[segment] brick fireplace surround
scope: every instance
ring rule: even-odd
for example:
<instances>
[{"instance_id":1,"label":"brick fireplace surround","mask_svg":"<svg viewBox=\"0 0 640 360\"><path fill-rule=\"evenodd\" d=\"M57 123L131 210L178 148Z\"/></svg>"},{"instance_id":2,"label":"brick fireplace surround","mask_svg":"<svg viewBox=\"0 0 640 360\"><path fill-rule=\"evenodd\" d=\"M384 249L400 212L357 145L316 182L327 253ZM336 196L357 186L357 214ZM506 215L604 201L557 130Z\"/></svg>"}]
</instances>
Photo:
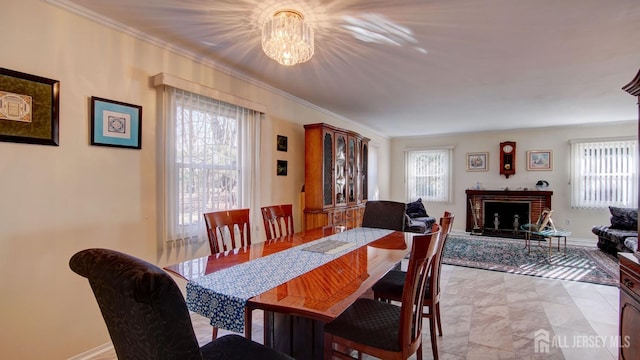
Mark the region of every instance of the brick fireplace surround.
<instances>
[{"instance_id":1,"label":"brick fireplace surround","mask_svg":"<svg viewBox=\"0 0 640 360\"><path fill-rule=\"evenodd\" d=\"M484 212L485 201L500 202L510 202L529 203L530 211L530 219L521 219L521 224L532 222L536 222L541 213L544 208L552 209L551 204L552 191L532 191L491 190L466 190L467 197L466 232L472 232L474 225L474 221L471 207L472 203L478 216L478 226L483 229L493 228L493 219L487 219L485 225ZM494 235L499 236L501 234L494 234L490 231L484 231L483 235L488 236Z\"/></svg>"}]
</instances>

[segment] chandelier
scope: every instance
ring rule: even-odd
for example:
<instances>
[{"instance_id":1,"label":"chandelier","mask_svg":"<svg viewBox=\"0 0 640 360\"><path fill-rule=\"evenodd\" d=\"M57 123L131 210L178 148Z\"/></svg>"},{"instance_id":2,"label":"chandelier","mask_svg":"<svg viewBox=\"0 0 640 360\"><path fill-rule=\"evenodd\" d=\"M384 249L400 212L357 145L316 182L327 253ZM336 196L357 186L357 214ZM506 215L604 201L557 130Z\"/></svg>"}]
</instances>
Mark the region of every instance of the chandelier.
<instances>
[{"instance_id":1,"label":"chandelier","mask_svg":"<svg viewBox=\"0 0 640 360\"><path fill-rule=\"evenodd\" d=\"M265 54L279 63L286 66L290 66L308 61L314 55L314 32L304 20L303 15L297 11L293 10L280 10L264 23L262 33L262 47Z\"/></svg>"}]
</instances>

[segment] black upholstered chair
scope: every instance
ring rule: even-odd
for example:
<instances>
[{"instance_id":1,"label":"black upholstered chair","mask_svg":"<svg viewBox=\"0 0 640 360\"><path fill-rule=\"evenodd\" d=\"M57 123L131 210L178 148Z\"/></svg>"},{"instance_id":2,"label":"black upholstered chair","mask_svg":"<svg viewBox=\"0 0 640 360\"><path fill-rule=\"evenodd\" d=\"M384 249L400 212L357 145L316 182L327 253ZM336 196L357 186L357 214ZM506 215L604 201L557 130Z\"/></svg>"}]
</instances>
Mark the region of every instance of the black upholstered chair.
<instances>
[{"instance_id":1,"label":"black upholstered chair","mask_svg":"<svg viewBox=\"0 0 640 360\"><path fill-rule=\"evenodd\" d=\"M423 312L422 316L429 319L433 358L438 360L438 355L436 333L436 327L440 336L442 336L442 331L440 315L440 277L443 251L448 236L451 230L453 223L455 217L453 213L445 211L444 215L440 218L441 238L442 238L436 251L435 259L430 267L427 283L425 288ZM389 272L372 287L375 299L382 300L387 302L394 301L401 301L407 276L406 272L394 269Z\"/></svg>"},{"instance_id":2,"label":"black upholstered chair","mask_svg":"<svg viewBox=\"0 0 640 360\"><path fill-rule=\"evenodd\" d=\"M324 359L332 359L334 355L343 358L352 358L341 351L345 349L353 350L383 359L406 359L415 353L418 360L422 360L422 307L428 271L435 258L436 251L441 240L440 235L439 225L435 224L432 229L432 233L414 236L401 302L401 306L366 298L359 298L337 318L325 325L324 330Z\"/></svg>"},{"instance_id":3,"label":"black upholstered chair","mask_svg":"<svg viewBox=\"0 0 640 360\"><path fill-rule=\"evenodd\" d=\"M371 200L366 203L363 217L362 226L366 227L387 229L399 231L404 231L406 204L401 202L381 200L375 201Z\"/></svg>"},{"instance_id":4,"label":"black upholstered chair","mask_svg":"<svg viewBox=\"0 0 640 360\"><path fill-rule=\"evenodd\" d=\"M87 249L73 255L69 263L71 270L88 279L105 321L118 359L186 359L292 359L287 356L238 335L226 335L203 346L199 347L192 325L190 316L182 294L174 281L166 272L154 265L130 255L107 249Z\"/></svg>"}]
</instances>

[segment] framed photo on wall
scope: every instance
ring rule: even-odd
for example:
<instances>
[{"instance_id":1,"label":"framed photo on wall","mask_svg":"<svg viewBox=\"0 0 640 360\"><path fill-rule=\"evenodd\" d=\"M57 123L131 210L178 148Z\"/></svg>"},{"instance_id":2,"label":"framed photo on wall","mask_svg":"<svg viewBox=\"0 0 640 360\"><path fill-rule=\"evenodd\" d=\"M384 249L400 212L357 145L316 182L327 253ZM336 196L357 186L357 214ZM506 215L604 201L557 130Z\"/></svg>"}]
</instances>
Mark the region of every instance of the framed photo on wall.
<instances>
[{"instance_id":1,"label":"framed photo on wall","mask_svg":"<svg viewBox=\"0 0 640 360\"><path fill-rule=\"evenodd\" d=\"M488 171L489 167L488 168L489 152L477 152L473 153L466 153L466 171Z\"/></svg>"},{"instance_id":2,"label":"framed photo on wall","mask_svg":"<svg viewBox=\"0 0 640 360\"><path fill-rule=\"evenodd\" d=\"M281 135L277 135L277 151L282 151L287 152L288 146L288 138L285 136Z\"/></svg>"},{"instance_id":3,"label":"framed photo on wall","mask_svg":"<svg viewBox=\"0 0 640 360\"><path fill-rule=\"evenodd\" d=\"M137 105L95 97L91 97L91 145L141 149L141 140L142 130L141 126L142 116L142 107Z\"/></svg>"},{"instance_id":4,"label":"framed photo on wall","mask_svg":"<svg viewBox=\"0 0 640 360\"><path fill-rule=\"evenodd\" d=\"M288 164L286 160L277 160L277 176L286 176L287 174L287 168Z\"/></svg>"},{"instance_id":5,"label":"framed photo on wall","mask_svg":"<svg viewBox=\"0 0 640 360\"><path fill-rule=\"evenodd\" d=\"M547 170L552 170L552 150L544 150L542 151L527 151L527 170L531 171L542 170L542 171Z\"/></svg>"},{"instance_id":6,"label":"framed photo on wall","mask_svg":"<svg viewBox=\"0 0 640 360\"><path fill-rule=\"evenodd\" d=\"M0 67L0 141L59 146L59 81L7 69Z\"/></svg>"}]
</instances>

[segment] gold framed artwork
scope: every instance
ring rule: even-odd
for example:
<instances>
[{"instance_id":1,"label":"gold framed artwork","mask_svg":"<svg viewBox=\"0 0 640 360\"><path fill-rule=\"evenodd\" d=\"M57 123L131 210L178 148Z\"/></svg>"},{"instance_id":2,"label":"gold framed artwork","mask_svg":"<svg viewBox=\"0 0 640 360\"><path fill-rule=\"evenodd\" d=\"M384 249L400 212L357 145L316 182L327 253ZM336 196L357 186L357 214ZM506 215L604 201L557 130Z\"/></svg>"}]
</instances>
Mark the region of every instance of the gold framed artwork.
<instances>
[{"instance_id":1,"label":"gold framed artwork","mask_svg":"<svg viewBox=\"0 0 640 360\"><path fill-rule=\"evenodd\" d=\"M59 146L59 81L3 68L0 68L0 141Z\"/></svg>"},{"instance_id":2,"label":"gold framed artwork","mask_svg":"<svg viewBox=\"0 0 640 360\"><path fill-rule=\"evenodd\" d=\"M537 171L539 170L544 171L548 171L552 170L552 150L532 150L526 152L527 158L527 170L532 171Z\"/></svg>"},{"instance_id":3,"label":"gold framed artwork","mask_svg":"<svg viewBox=\"0 0 640 360\"><path fill-rule=\"evenodd\" d=\"M488 171L489 167L488 166L489 156L489 152L476 152L472 153L466 153L466 170L470 172L477 171Z\"/></svg>"}]
</instances>

